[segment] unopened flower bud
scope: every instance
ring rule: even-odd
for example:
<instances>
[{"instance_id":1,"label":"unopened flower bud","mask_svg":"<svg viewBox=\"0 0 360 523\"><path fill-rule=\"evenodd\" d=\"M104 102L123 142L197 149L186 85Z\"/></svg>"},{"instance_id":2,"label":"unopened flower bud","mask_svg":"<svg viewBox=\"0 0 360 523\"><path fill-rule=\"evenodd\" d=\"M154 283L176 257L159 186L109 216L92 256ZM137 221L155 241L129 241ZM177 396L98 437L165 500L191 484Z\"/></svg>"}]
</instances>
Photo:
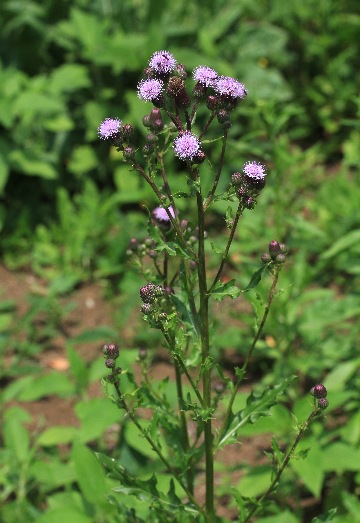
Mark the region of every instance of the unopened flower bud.
<instances>
[{"instance_id":1,"label":"unopened flower bud","mask_svg":"<svg viewBox=\"0 0 360 523\"><path fill-rule=\"evenodd\" d=\"M111 369L115 367L116 363L114 359L109 358L107 360L106 358L105 365L106 367Z\"/></svg>"},{"instance_id":2,"label":"unopened flower bud","mask_svg":"<svg viewBox=\"0 0 360 523\"><path fill-rule=\"evenodd\" d=\"M142 147L142 151L144 155L144 156L148 156L152 154L154 152L154 148L153 144L147 143Z\"/></svg>"},{"instance_id":3,"label":"unopened flower bud","mask_svg":"<svg viewBox=\"0 0 360 523\"><path fill-rule=\"evenodd\" d=\"M118 358L119 354L119 349L117 345L115 344L107 344L103 346L103 353L109 358L114 359L114 360Z\"/></svg>"},{"instance_id":4,"label":"unopened flower bud","mask_svg":"<svg viewBox=\"0 0 360 523\"><path fill-rule=\"evenodd\" d=\"M146 359L147 355L148 352L146 348L143 347L139 349L138 356L140 360L142 360Z\"/></svg>"},{"instance_id":5,"label":"unopened flower bud","mask_svg":"<svg viewBox=\"0 0 360 523\"><path fill-rule=\"evenodd\" d=\"M261 259L264 264L271 262L272 259L269 253L264 253L261 255Z\"/></svg>"},{"instance_id":6,"label":"unopened flower bud","mask_svg":"<svg viewBox=\"0 0 360 523\"><path fill-rule=\"evenodd\" d=\"M132 251L136 251L138 246L138 242L139 243L137 239L135 238L131 238L129 243L129 247Z\"/></svg>"},{"instance_id":7,"label":"unopened flower bud","mask_svg":"<svg viewBox=\"0 0 360 523\"><path fill-rule=\"evenodd\" d=\"M128 140L134 133L134 129L132 125L130 124L125 124L122 129L123 134L124 138Z\"/></svg>"},{"instance_id":8,"label":"unopened flower bud","mask_svg":"<svg viewBox=\"0 0 360 523\"><path fill-rule=\"evenodd\" d=\"M214 110L216 110L219 106L219 100L217 96L211 95L209 96L208 97L206 103L207 108L213 111Z\"/></svg>"},{"instance_id":9,"label":"unopened flower bud","mask_svg":"<svg viewBox=\"0 0 360 523\"><path fill-rule=\"evenodd\" d=\"M154 287L154 294L156 298L162 297L164 294L164 290L162 286L158 285Z\"/></svg>"},{"instance_id":10,"label":"unopened flower bud","mask_svg":"<svg viewBox=\"0 0 360 523\"><path fill-rule=\"evenodd\" d=\"M245 198L243 202L244 207L250 210L254 209L256 202L256 201L253 197L249 196L246 200Z\"/></svg>"},{"instance_id":11,"label":"unopened flower bud","mask_svg":"<svg viewBox=\"0 0 360 523\"><path fill-rule=\"evenodd\" d=\"M159 319L162 321L166 321L167 317L167 314L164 312L163 312L159 314Z\"/></svg>"},{"instance_id":12,"label":"unopened flower bud","mask_svg":"<svg viewBox=\"0 0 360 523\"><path fill-rule=\"evenodd\" d=\"M140 296L143 302L146 303L152 303L155 301L156 297L154 291L156 287L153 283L148 283L148 284L140 288Z\"/></svg>"},{"instance_id":13,"label":"unopened flower bud","mask_svg":"<svg viewBox=\"0 0 360 523\"><path fill-rule=\"evenodd\" d=\"M129 146L128 146L123 149L123 156L125 160L130 161L134 160L135 156L135 151L133 147Z\"/></svg>"},{"instance_id":14,"label":"unopened flower bud","mask_svg":"<svg viewBox=\"0 0 360 523\"><path fill-rule=\"evenodd\" d=\"M269 253L274 261L276 257L276 256L283 253L281 251L280 244L276 241L274 240L269 243Z\"/></svg>"},{"instance_id":15,"label":"unopened flower bud","mask_svg":"<svg viewBox=\"0 0 360 523\"><path fill-rule=\"evenodd\" d=\"M316 384L310 391L310 392L316 399L325 398L327 395L327 391L326 387L323 384L319 383L321 384Z\"/></svg>"},{"instance_id":16,"label":"unopened flower bud","mask_svg":"<svg viewBox=\"0 0 360 523\"><path fill-rule=\"evenodd\" d=\"M280 245L281 253L283 254L287 254L288 250L286 244L282 243L278 244Z\"/></svg>"},{"instance_id":17,"label":"unopened flower bud","mask_svg":"<svg viewBox=\"0 0 360 523\"><path fill-rule=\"evenodd\" d=\"M154 144L154 143L158 142L158 137L153 133L149 133L146 137L147 142L150 144Z\"/></svg>"},{"instance_id":18,"label":"unopened flower bud","mask_svg":"<svg viewBox=\"0 0 360 523\"><path fill-rule=\"evenodd\" d=\"M144 303L141 308L141 312L145 315L148 315L152 313L154 309L153 305L149 303Z\"/></svg>"},{"instance_id":19,"label":"unopened flower bud","mask_svg":"<svg viewBox=\"0 0 360 523\"><path fill-rule=\"evenodd\" d=\"M327 408L329 404L328 400L325 398L320 398L318 402L318 407L323 410Z\"/></svg>"},{"instance_id":20,"label":"unopened flower bud","mask_svg":"<svg viewBox=\"0 0 360 523\"><path fill-rule=\"evenodd\" d=\"M206 154L201 150L199 150L196 154L193 159L193 161L195 164L199 164L203 163L206 158Z\"/></svg>"},{"instance_id":21,"label":"unopened flower bud","mask_svg":"<svg viewBox=\"0 0 360 523\"><path fill-rule=\"evenodd\" d=\"M150 115L144 115L142 119L142 122L145 127L150 127L151 124Z\"/></svg>"},{"instance_id":22,"label":"unopened flower bud","mask_svg":"<svg viewBox=\"0 0 360 523\"><path fill-rule=\"evenodd\" d=\"M184 64L178 64L175 66L174 73L175 74L183 79L186 79L187 77L186 69Z\"/></svg>"},{"instance_id":23,"label":"unopened flower bud","mask_svg":"<svg viewBox=\"0 0 360 523\"><path fill-rule=\"evenodd\" d=\"M243 177L242 173L238 172L234 172L236 173L233 173L231 178L232 184L236 187L240 187L243 183Z\"/></svg>"},{"instance_id":24,"label":"unopened flower bud","mask_svg":"<svg viewBox=\"0 0 360 523\"><path fill-rule=\"evenodd\" d=\"M282 264L285 263L286 259L286 256L284 254L280 254L278 255L277 255L274 261L278 264Z\"/></svg>"},{"instance_id":25,"label":"unopened flower bud","mask_svg":"<svg viewBox=\"0 0 360 523\"><path fill-rule=\"evenodd\" d=\"M207 91L207 87L199 82L195 85L195 86L193 90L193 95L195 98L202 99L206 96Z\"/></svg>"},{"instance_id":26,"label":"unopened flower bud","mask_svg":"<svg viewBox=\"0 0 360 523\"><path fill-rule=\"evenodd\" d=\"M217 119L220 124L226 123L225 122L230 120L230 116L228 112L224 109L222 109L217 112Z\"/></svg>"}]
</instances>

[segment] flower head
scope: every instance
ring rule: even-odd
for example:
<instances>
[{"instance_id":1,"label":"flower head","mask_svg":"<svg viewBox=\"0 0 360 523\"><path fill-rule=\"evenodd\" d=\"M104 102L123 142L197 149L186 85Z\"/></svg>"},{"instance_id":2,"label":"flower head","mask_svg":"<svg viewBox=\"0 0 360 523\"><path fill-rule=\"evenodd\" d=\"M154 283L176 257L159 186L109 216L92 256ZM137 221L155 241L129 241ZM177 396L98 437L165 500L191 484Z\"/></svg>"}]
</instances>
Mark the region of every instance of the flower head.
<instances>
[{"instance_id":1,"label":"flower head","mask_svg":"<svg viewBox=\"0 0 360 523\"><path fill-rule=\"evenodd\" d=\"M98 134L100 138L104 140L108 139L112 139L119 135L121 129L122 123L121 119L115 118L106 118L100 125L98 129Z\"/></svg>"},{"instance_id":2,"label":"flower head","mask_svg":"<svg viewBox=\"0 0 360 523\"><path fill-rule=\"evenodd\" d=\"M138 94L139 98L145 101L152 101L158 99L162 91L163 87L163 82L158 79L147 79L141 81L138 85Z\"/></svg>"},{"instance_id":3,"label":"flower head","mask_svg":"<svg viewBox=\"0 0 360 523\"><path fill-rule=\"evenodd\" d=\"M166 223L167 225L170 221L170 219L164 207L158 206L160 207L155 208L152 213L155 219L159 222ZM168 210L172 217L175 218L175 213L172 206L168 206Z\"/></svg>"},{"instance_id":4,"label":"flower head","mask_svg":"<svg viewBox=\"0 0 360 523\"><path fill-rule=\"evenodd\" d=\"M319 383L320 384L316 384L310 391L310 392L316 399L326 398L327 394L327 390L325 386L323 384Z\"/></svg>"},{"instance_id":5,"label":"flower head","mask_svg":"<svg viewBox=\"0 0 360 523\"><path fill-rule=\"evenodd\" d=\"M188 131L183 131L185 132L180 133L174 141L173 147L177 156L183 160L192 160L197 155L200 150L200 142L195 135Z\"/></svg>"},{"instance_id":6,"label":"flower head","mask_svg":"<svg viewBox=\"0 0 360 523\"><path fill-rule=\"evenodd\" d=\"M163 74L167 74L171 72L175 68L176 64L176 60L172 54L168 51L162 50L163 51L158 51L153 54L149 61L149 65L151 69L153 69L156 73Z\"/></svg>"},{"instance_id":7,"label":"flower head","mask_svg":"<svg viewBox=\"0 0 360 523\"><path fill-rule=\"evenodd\" d=\"M234 100L241 99L245 97L247 93L247 91L245 87L242 83L235 79L231 77L225 76L219 76L215 81L213 86L216 92L220 95L224 97L230 98Z\"/></svg>"},{"instance_id":8,"label":"flower head","mask_svg":"<svg viewBox=\"0 0 360 523\"><path fill-rule=\"evenodd\" d=\"M218 76L217 72L209 67L205 66L197 66L193 72L193 78L201 84L207 87L211 87L215 85L214 84Z\"/></svg>"},{"instance_id":9,"label":"flower head","mask_svg":"<svg viewBox=\"0 0 360 523\"><path fill-rule=\"evenodd\" d=\"M243 169L244 174L250 178L252 178L258 180L262 180L266 176L265 167L261 164L257 162L254 161L252 162L249 161L244 164Z\"/></svg>"}]
</instances>

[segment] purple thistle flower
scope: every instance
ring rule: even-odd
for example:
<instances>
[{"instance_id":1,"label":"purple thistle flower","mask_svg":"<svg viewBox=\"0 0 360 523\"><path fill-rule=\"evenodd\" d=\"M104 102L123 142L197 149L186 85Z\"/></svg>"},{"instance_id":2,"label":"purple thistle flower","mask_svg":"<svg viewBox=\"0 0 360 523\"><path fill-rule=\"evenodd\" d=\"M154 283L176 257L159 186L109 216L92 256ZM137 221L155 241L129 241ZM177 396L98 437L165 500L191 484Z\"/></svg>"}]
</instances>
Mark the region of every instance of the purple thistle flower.
<instances>
[{"instance_id":1,"label":"purple thistle flower","mask_svg":"<svg viewBox=\"0 0 360 523\"><path fill-rule=\"evenodd\" d=\"M196 136L189 131L185 131L180 133L174 141L173 147L177 156L183 160L191 160L196 156L200 149L200 142Z\"/></svg>"},{"instance_id":2,"label":"purple thistle flower","mask_svg":"<svg viewBox=\"0 0 360 523\"><path fill-rule=\"evenodd\" d=\"M159 206L160 207L155 208L152 213L155 219L160 222L168 224L170 221L170 219L166 211L163 207ZM175 213L172 206L168 206L168 210L173 218L175 218Z\"/></svg>"},{"instance_id":3,"label":"purple thistle flower","mask_svg":"<svg viewBox=\"0 0 360 523\"><path fill-rule=\"evenodd\" d=\"M139 98L147 102L155 100L159 97L162 91L163 87L163 82L158 79L147 79L141 81L138 85L138 94Z\"/></svg>"},{"instance_id":4,"label":"purple thistle flower","mask_svg":"<svg viewBox=\"0 0 360 523\"><path fill-rule=\"evenodd\" d=\"M259 180L264 179L267 173L265 171L265 167L261 164L257 162L254 161L252 162L249 161L244 164L243 169L244 173L250 178L256 179Z\"/></svg>"},{"instance_id":5,"label":"purple thistle flower","mask_svg":"<svg viewBox=\"0 0 360 523\"><path fill-rule=\"evenodd\" d=\"M105 140L110 138L114 138L120 133L121 125L122 127L122 122L120 119L116 118L106 118L100 125L98 129L98 134L101 139Z\"/></svg>"},{"instance_id":6,"label":"purple thistle flower","mask_svg":"<svg viewBox=\"0 0 360 523\"><path fill-rule=\"evenodd\" d=\"M245 87L242 83L235 79L231 77L224 76L220 76L214 83L214 88L217 93L222 96L231 98L235 100L239 98L241 99L245 97L247 93L247 91Z\"/></svg>"},{"instance_id":7,"label":"purple thistle flower","mask_svg":"<svg viewBox=\"0 0 360 523\"><path fill-rule=\"evenodd\" d=\"M167 51L163 50L161 51L155 52L152 56L149 61L149 65L156 73L163 74L167 74L171 72L175 67L177 62L173 55Z\"/></svg>"},{"instance_id":8,"label":"purple thistle flower","mask_svg":"<svg viewBox=\"0 0 360 523\"><path fill-rule=\"evenodd\" d=\"M213 87L217 78L218 78L218 73L214 70L209 67L205 66L199 66L194 69L193 74L193 78L201 84L207 87Z\"/></svg>"}]
</instances>

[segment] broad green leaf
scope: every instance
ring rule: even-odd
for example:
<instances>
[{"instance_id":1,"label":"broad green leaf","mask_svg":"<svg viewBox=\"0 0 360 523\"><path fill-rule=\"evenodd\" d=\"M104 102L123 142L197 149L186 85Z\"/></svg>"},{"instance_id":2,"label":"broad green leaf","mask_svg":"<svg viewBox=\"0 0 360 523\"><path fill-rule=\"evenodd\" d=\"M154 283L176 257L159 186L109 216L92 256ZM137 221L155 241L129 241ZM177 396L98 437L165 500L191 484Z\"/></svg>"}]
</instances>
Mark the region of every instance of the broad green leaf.
<instances>
[{"instance_id":1,"label":"broad green leaf","mask_svg":"<svg viewBox=\"0 0 360 523\"><path fill-rule=\"evenodd\" d=\"M267 490L271 482L271 478L272 466L256 466L251 469L241 480L238 485L237 488L242 495L246 497L255 497L261 494Z\"/></svg>"},{"instance_id":2,"label":"broad green leaf","mask_svg":"<svg viewBox=\"0 0 360 523\"><path fill-rule=\"evenodd\" d=\"M346 234L332 244L332 246L323 253L321 254L320 258L325 259L329 259L335 256L342 251L355 246L358 246L360 241L360 229L356 229Z\"/></svg>"},{"instance_id":3,"label":"broad green leaf","mask_svg":"<svg viewBox=\"0 0 360 523\"><path fill-rule=\"evenodd\" d=\"M76 175L80 175L88 172L95 168L97 165L98 160L95 152L93 148L87 145L81 145L83 146L78 146L74 149L70 158L67 166L70 172Z\"/></svg>"},{"instance_id":4,"label":"broad green leaf","mask_svg":"<svg viewBox=\"0 0 360 523\"><path fill-rule=\"evenodd\" d=\"M18 170L27 175L36 176L47 179L52 180L56 179L58 175L56 170L46 158L42 158L36 155L32 152L28 150L14 150L9 156L10 161L14 166Z\"/></svg>"},{"instance_id":5,"label":"broad green leaf","mask_svg":"<svg viewBox=\"0 0 360 523\"><path fill-rule=\"evenodd\" d=\"M62 444L66 444L72 442L75 438L78 432L78 429L74 427L58 426L52 426L41 433L37 441L39 445L44 446L44 447Z\"/></svg>"},{"instance_id":6,"label":"broad green leaf","mask_svg":"<svg viewBox=\"0 0 360 523\"><path fill-rule=\"evenodd\" d=\"M93 517L89 515L83 514L85 513L78 508L64 505L65 506L48 510L43 514L37 518L37 523L62 523L66 522L77 523L93 523Z\"/></svg>"},{"instance_id":7,"label":"broad green leaf","mask_svg":"<svg viewBox=\"0 0 360 523\"><path fill-rule=\"evenodd\" d=\"M301 480L312 494L317 497L320 495L325 475L325 460L323 451L320 447L318 441L312 437L311 438L307 438L301 442L297 449L297 452L301 452L302 450L307 449L307 455L305 459L290 459L289 465L298 475Z\"/></svg>"},{"instance_id":8,"label":"broad green leaf","mask_svg":"<svg viewBox=\"0 0 360 523\"><path fill-rule=\"evenodd\" d=\"M62 397L67 397L74 393L74 385L64 373L52 372L48 374L37 376L32 376L33 380L26 388L22 389L18 397L18 400L27 402L31 401L35 401L41 398L47 397L52 395L56 395Z\"/></svg>"},{"instance_id":9,"label":"broad green leaf","mask_svg":"<svg viewBox=\"0 0 360 523\"><path fill-rule=\"evenodd\" d=\"M81 426L78 430L78 437L83 442L94 440L102 435L106 429L120 421L123 416L122 412L118 409L114 403L105 398L94 398L77 403L75 410L77 415L81 422Z\"/></svg>"},{"instance_id":10,"label":"broad green leaf","mask_svg":"<svg viewBox=\"0 0 360 523\"><path fill-rule=\"evenodd\" d=\"M76 479L75 471L73 463L71 462L62 463L59 458L52 456L52 460L42 461L37 460L30 465L29 472L31 476L42 485L42 489L50 490L72 484Z\"/></svg>"},{"instance_id":11,"label":"broad green leaf","mask_svg":"<svg viewBox=\"0 0 360 523\"><path fill-rule=\"evenodd\" d=\"M104 471L93 452L83 444L75 440L72 451L71 456L74 461L77 479L80 489L85 498L92 504L103 506L107 504L106 496L109 492L106 476Z\"/></svg>"},{"instance_id":12,"label":"broad green leaf","mask_svg":"<svg viewBox=\"0 0 360 523\"><path fill-rule=\"evenodd\" d=\"M29 421L29 416L26 411L17 407L13 407L8 409L5 414L5 418L3 428L3 433L5 446L13 452L19 463L29 460L29 448L30 440L29 435L23 424L24 422Z\"/></svg>"},{"instance_id":13,"label":"broad green leaf","mask_svg":"<svg viewBox=\"0 0 360 523\"><path fill-rule=\"evenodd\" d=\"M346 471L359 471L360 455L360 449L341 442L336 442L329 445L324 449L322 449L323 469L326 471L335 471L340 474Z\"/></svg>"},{"instance_id":14,"label":"broad green leaf","mask_svg":"<svg viewBox=\"0 0 360 523\"><path fill-rule=\"evenodd\" d=\"M71 347L67 347L67 357L70 364L70 368L71 372L75 379L78 387L82 390L85 388L88 383L89 370L88 369L85 362L78 353L78 352Z\"/></svg>"},{"instance_id":15,"label":"broad green leaf","mask_svg":"<svg viewBox=\"0 0 360 523\"><path fill-rule=\"evenodd\" d=\"M288 510L282 510L281 513L277 514L274 516L270 516L262 518L256 518L256 523L300 523L300 521L298 517L292 512Z\"/></svg>"}]
</instances>

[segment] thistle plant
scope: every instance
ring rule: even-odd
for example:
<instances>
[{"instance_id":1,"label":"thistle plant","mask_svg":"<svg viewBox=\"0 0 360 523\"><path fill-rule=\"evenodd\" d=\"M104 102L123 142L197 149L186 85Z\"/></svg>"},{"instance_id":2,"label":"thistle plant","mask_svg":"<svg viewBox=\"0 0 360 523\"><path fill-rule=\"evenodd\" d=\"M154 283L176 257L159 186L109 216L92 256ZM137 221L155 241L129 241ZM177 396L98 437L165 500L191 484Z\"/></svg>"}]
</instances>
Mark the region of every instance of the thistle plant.
<instances>
[{"instance_id":1,"label":"thistle plant","mask_svg":"<svg viewBox=\"0 0 360 523\"><path fill-rule=\"evenodd\" d=\"M139 354L138 364L143 369L137 382L129 369L121 370L121 351L112 343L104 346L105 365L111 372L104 381L107 393L120 409L125 410L125 419L134 423L145 442L154 452L154 471L166 472L171 479L167 493L158 488L156 474L145 480L133 477L116 461L100 457L112 476L121 483L115 490L141 498L158 516L157 521L191 521L213 523L221 520L217 514L218 498L214 480L214 465L220 449L241 440L241 430L248 423L252 423L269 412L289 386L294 377L290 376L282 382L250 394L244 408L234 413L234 405L239 388L246 376L276 293L280 273L287 256L287 246L278 241L271 241L246 289L241 289L235 280L224 281L224 271L234 237L244 212L256 212L256 203L266 184L267 170L258 158L247 158L230 177L225 167L226 150L236 109L249 93L238 79L220 75L210 67L199 65L188 79L185 65L179 64L169 51L160 51L153 54L137 87L138 97L153 106L142 119L147 131L145 143L139 145L132 125L116 117L107 118L99 126L98 137L111 143L129 166L129 176L141 176L153 191L157 201L156 208L148 210L147 237L130 241L128 252L131 262L144 277L144 284L140 289L139 308L148 327L159 331L173 365L177 404L176 409L151 377L151 358L145 350ZM265 273L272 279L268 297L254 336L241 366L234 368L233 379L226 377L213 352L214 338L210 333L212 300L235 299L258 284ZM273 477L268 489L258 498L249 499L233 488L234 499L238 509L238 521L245 522L265 511L272 494L278 486L283 472L308 426L327 407L326 390L321 384L312 389L314 404L306 421L298 425L296 438L288 451L282 451L273 439ZM218 200L228 202L228 209L224 218L228 231L224 249L220 252L211 242L206 231L207 215ZM186 191L172 191L170 171L174 166L187 185ZM229 177L226 192L219 193L219 182L222 175ZM214 142L220 142L219 157L215 163L211 155ZM144 420L138 411L141 406L151 411L151 421Z\"/></svg>"}]
</instances>

